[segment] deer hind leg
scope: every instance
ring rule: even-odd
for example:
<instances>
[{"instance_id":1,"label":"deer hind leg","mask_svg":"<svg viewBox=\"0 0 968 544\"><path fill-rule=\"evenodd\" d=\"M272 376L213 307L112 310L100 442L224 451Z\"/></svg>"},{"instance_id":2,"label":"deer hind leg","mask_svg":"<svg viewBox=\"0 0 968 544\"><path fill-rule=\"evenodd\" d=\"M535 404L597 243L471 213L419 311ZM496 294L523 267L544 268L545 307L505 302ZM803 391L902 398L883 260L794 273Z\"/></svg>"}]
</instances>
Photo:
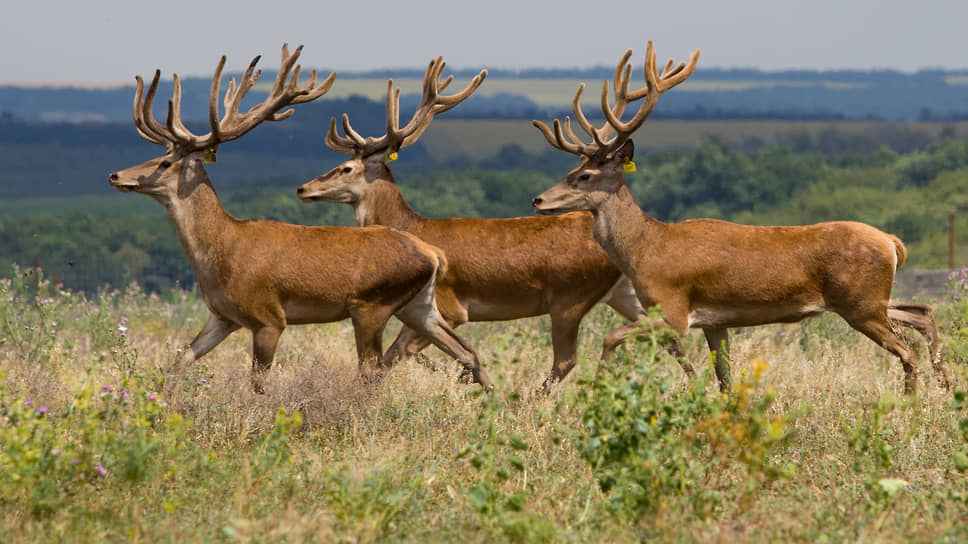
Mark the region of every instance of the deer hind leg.
<instances>
[{"instance_id":1,"label":"deer hind leg","mask_svg":"<svg viewBox=\"0 0 968 544\"><path fill-rule=\"evenodd\" d=\"M382 336L386 325L392 315L392 311L382 306L366 304L358 304L350 309L351 322L353 327L358 358L358 370L360 377L367 381L374 380L379 376L383 367L381 363L382 353Z\"/></svg>"},{"instance_id":2,"label":"deer hind leg","mask_svg":"<svg viewBox=\"0 0 968 544\"><path fill-rule=\"evenodd\" d=\"M264 384L265 376L271 366L277 346L279 338L285 326L277 326L267 325L253 330L253 355L251 381L254 391L259 394L264 394Z\"/></svg>"},{"instance_id":3,"label":"deer hind leg","mask_svg":"<svg viewBox=\"0 0 968 544\"><path fill-rule=\"evenodd\" d=\"M431 341L426 337L419 334L409 327L404 325L393 342L384 355L381 364L381 368L390 369L402 360L410 358L416 355L428 346L431 345Z\"/></svg>"},{"instance_id":4,"label":"deer hind leg","mask_svg":"<svg viewBox=\"0 0 968 544\"><path fill-rule=\"evenodd\" d=\"M610 360L615 350L620 346L625 343L630 332L642 326L640 320L648 320L646 311L638 299L631 281L623 274L602 300L605 303L632 323L624 325L610 331L603 340L601 358L601 362L606 363Z\"/></svg>"},{"instance_id":5,"label":"deer hind leg","mask_svg":"<svg viewBox=\"0 0 968 544\"><path fill-rule=\"evenodd\" d=\"M888 318L894 322L914 329L923 336L927 344L930 358L935 376L943 390L950 390L949 371L947 364L941 359L939 336L934 317L934 312L930 305L901 303L891 301L888 308Z\"/></svg>"},{"instance_id":6,"label":"deer hind leg","mask_svg":"<svg viewBox=\"0 0 968 544\"><path fill-rule=\"evenodd\" d=\"M714 358L714 366L719 385L721 392L728 392L731 386L731 376L729 360L729 348L728 329L724 328L705 328L703 329L709 348L711 357Z\"/></svg>"},{"instance_id":7,"label":"deer hind leg","mask_svg":"<svg viewBox=\"0 0 968 544\"><path fill-rule=\"evenodd\" d=\"M464 340L459 337L445 321L437 309L434 290L436 282L432 278L417 295L394 314L405 324L417 333L427 337L437 347L460 362L464 369L464 373L469 375L487 391L493 390L493 386L488 374L481 365L475 352Z\"/></svg>"},{"instance_id":8,"label":"deer hind leg","mask_svg":"<svg viewBox=\"0 0 968 544\"><path fill-rule=\"evenodd\" d=\"M175 374L182 373L189 364L202 357L224 340L230 334L239 329L239 325L221 318L211 313L208 319L201 330L191 342L189 347L178 356L171 368L171 372Z\"/></svg>"},{"instance_id":9,"label":"deer hind leg","mask_svg":"<svg viewBox=\"0 0 968 544\"><path fill-rule=\"evenodd\" d=\"M911 395L915 394L917 389L918 372L911 349L899 337L887 316L887 311L882 315L875 315L864 318L856 318L848 319L848 323L855 329L861 332L879 345L899 358L905 373L904 389L906 394Z\"/></svg>"},{"instance_id":10,"label":"deer hind leg","mask_svg":"<svg viewBox=\"0 0 968 544\"><path fill-rule=\"evenodd\" d=\"M607 363L613 354L615 349L625 343L630 335L634 335L640 341L648 340L657 334L661 335L660 342L668 353L673 356L686 375L691 378L695 376L695 371L688 359L681 341L681 335L677 332L662 318L651 318L642 314L640 320L624 326L619 327L611 331L603 341L602 363Z\"/></svg>"},{"instance_id":11,"label":"deer hind leg","mask_svg":"<svg viewBox=\"0 0 968 544\"><path fill-rule=\"evenodd\" d=\"M553 351L553 361L550 373L544 380L538 394L549 394L553 386L564 379L577 363L577 349L580 320L591 306L585 304L583 307L564 312L551 312L551 327Z\"/></svg>"},{"instance_id":12,"label":"deer hind leg","mask_svg":"<svg viewBox=\"0 0 968 544\"><path fill-rule=\"evenodd\" d=\"M404 325L396 338L384 355L380 366L390 368L403 359L414 357L427 347L432 344L430 339L417 333L411 328ZM437 308L444 317L446 322L451 328L455 328L467 322L468 316L466 309L458 300L452 290L438 287L435 296Z\"/></svg>"},{"instance_id":13,"label":"deer hind leg","mask_svg":"<svg viewBox=\"0 0 968 544\"><path fill-rule=\"evenodd\" d=\"M601 362L606 363L610 360L615 350L626 342L629 335L647 325L651 331L662 333L665 337L663 343L665 348L676 360L687 376L691 377L695 376L695 371L685 355L685 351L681 343L680 335L662 319L650 318L646 310L639 300L628 277L623 275L603 300L607 304L633 323L616 328L609 332L603 340ZM643 339L648 337L643 334L639 334L636 338Z\"/></svg>"}]
</instances>

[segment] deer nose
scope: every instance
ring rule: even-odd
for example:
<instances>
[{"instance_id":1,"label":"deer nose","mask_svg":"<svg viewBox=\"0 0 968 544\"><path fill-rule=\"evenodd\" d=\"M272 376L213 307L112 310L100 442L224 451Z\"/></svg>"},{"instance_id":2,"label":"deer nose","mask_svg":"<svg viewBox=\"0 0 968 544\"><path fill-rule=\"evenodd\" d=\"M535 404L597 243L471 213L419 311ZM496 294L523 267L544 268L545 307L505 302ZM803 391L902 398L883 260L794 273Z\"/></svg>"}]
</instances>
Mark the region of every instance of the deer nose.
<instances>
[{"instance_id":1,"label":"deer nose","mask_svg":"<svg viewBox=\"0 0 968 544\"><path fill-rule=\"evenodd\" d=\"M543 199L540 197L534 197L532 200L532 206L536 208L537 207L543 203Z\"/></svg>"},{"instance_id":2,"label":"deer nose","mask_svg":"<svg viewBox=\"0 0 968 544\"><path fill-rule=\"evenodd\" d=\"M300 196L305 193L305 188L301 186L297 189L297 196Z\"/></svg>"},{"instance_id":3,"label":"deer nose","mask_svg":"<svg viewBox=\"0 0 968 544\"><path fill-rule=\"evenodd\" d=\"M109 176L109 181L113 182L118 180L119 178L118 174L116 173L111 173Z\"/></svg>"}]
</instances>

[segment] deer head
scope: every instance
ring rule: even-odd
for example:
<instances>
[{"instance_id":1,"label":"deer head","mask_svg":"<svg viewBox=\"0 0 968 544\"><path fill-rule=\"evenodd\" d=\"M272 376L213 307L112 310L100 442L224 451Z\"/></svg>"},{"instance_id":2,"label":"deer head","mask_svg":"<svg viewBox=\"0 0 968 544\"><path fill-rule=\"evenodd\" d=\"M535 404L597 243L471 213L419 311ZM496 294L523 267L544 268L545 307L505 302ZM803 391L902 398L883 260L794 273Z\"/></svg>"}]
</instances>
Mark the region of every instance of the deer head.
<instances>
[{"instance_id":1,"label":"deer head","mask_svg":"<svg viewBox=\"0 0 968 544\"><path fill-rule=\"evenodd\" d=\"M400 88L395 87L392 78L388 82L386 104L386 133L379 137L363 137L351 126L347 113L342 116L343 137L338 133L336 117L331 119L325 143L333 151L350 155L351 159L300 187L296 192L303 201L324 201L355 204L364 198L368 183L376 179L392 179L386 164L390 160L395 159L398 151L414 144L429 126L435 116L452 108L467 98L479 87L486 77L488 71L482 70L461 92L450 95L441 95L442 91L453 81L453 74L441 82L441 77L446 64L441 56L430 62L424 76L422 97L413 117L404 127L400 128L399 115Z\"/></svg>"},{"instance_id":2,"label":"deer head","mask_svg":"<svg viewBox=\"0 0 968 544\"><path fill-rule=\"evenodd\" d=\"M553 147L579 156L582 162L557 184L532 200L533 206L538 213L545 214L583 210L595 211L608 196L614 194L624 185L623 172L633 165L634 146L629 137L647 120L662 93L686 80L695 69L700 53L699 49L692 53L688 63L682 62L673 67L673 59L668 61L661 75L658 73L653 43L649 40L645 60L645 87L634 91L629 90L631 69L629 62L632 50L627 50L618 63L612 85L615 98L614 106L609 105L609 86L607 81L603 83L601 98L602 111L605 117L605 124L596 129L583 114L580 103L584 83L579 86L572 103L576 121L593 140L589 142L582 141L572 129L570 118L566 116L563 124L555 119L551 128L541 121L533 122ZM622 123L621 117L630 102L644 99L639 109L629 121Z\"/></svg>"},{"instance_id":3,"label":"deer head","mask_svg":"<svg viewBox=\"0 0 968 544\"><path fill-rule=\"evenodd\" d=\"M137 132L147 141L165 146L166 154L136 166L109 175L109 183L122 192L134 191L151 196L166 206L180 194L189 194L198 183L208 183L203 166L206 157L213 158L216 150L220 144L240 137L264 121L278 121L291 116L294 110L278 111L288 106L311 101L326 93L335 81L336 73L332 74L317 86L317 71L312 71L309 81L302 86L298 85L300 66L295 64L302 50L300 45L291 55L286 44L282 46L282 60L276 80L266 99L243 114L239 110L243 97L255 85L262 72L254 69L261 57L254 58L236 86L235 78L230 79L223 102L225 112L221 119L217 102L222 72L227 58L222 56L213 77L209 100L209 120L211 131L201 136L190 133L181 120L181 89L178 74L173 75L173 96L168 102L168 116L164 125L155 120L151 109L161 76L158 69L145 95L143 78L136 76L137 85L133 107L133 114Z\"/></svg>"}]
</instances>

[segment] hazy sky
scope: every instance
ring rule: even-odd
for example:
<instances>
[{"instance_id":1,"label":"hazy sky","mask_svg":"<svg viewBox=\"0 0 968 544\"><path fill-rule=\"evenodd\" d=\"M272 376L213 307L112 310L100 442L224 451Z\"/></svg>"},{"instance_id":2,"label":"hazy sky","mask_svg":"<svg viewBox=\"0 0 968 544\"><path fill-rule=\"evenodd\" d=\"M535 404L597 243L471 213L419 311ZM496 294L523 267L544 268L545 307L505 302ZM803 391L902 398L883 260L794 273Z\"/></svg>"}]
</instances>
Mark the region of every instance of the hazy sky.
<instances>
[{"instance_id":1,"label":"hazy sky","mask_svg":"<svg viewBox=\"0 0 968 544\"><path fill-rule=\"evenodd\" d=\"M150 3L131 0L27 1L5 2L0 11L0 83L128 81L161 67L163 74L210 75L221 53L229 55L229 69L240 70L253 55L264 53L263 66L277 67L281 43L306 44L301 61L306 66L344 70L422 66L431 58L442 54L451 66L465 68L585 67L614 64L626 47L635 49L635 59L642 59L647 39L655 40L659 60L687 58L692 49L702 48L700 67L732 67L832 69L891 69L911 71L926 67L968 69L968 0L814 0L656 1L614 2L566 0L536 3L523 0L493 0L470 2L443 2L436 0L252 1L170 0Z\"/></svg>"}]
</instances>

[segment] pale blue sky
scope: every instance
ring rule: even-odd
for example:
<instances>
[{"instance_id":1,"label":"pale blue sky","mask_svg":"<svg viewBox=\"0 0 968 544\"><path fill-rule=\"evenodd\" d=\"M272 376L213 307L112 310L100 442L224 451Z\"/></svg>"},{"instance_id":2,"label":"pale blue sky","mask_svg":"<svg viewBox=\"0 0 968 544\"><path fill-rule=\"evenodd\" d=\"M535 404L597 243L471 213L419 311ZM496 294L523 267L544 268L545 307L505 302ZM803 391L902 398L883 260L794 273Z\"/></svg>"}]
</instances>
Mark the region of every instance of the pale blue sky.
<instances>
[{"instance_id":1,"label":"pale blue sky","mask_svg":"<svg viewBox=\"0 0 968 544\"><path fill-rule=\"evenodd\" d=\"M29 1L5 2L0 11L0 83L127 81L160 67L167 77L172 71L185 75L210 75L220 54L229 54L230 69L240 69L254 55L263 53L265 67L277 66L281 43L304 44L303 65L341 70L423 66L432 57L443 54L450 66L464 68L584 67L614 64L625 48L633 48L640 59L647 40L654 39L660 59L685 59L693 49L702 48L700 67L755 67L770 70L790 68L823 69L895 69L909 72L922 68L968 69L968 0L782 0L601 2L569 0L533 3L522 0L493 0L469 2L359 0L338 2L293 0L278 2L178 0L151 3L127 0L88 0L73 2Z\"/></svg>"}]
</instances>

